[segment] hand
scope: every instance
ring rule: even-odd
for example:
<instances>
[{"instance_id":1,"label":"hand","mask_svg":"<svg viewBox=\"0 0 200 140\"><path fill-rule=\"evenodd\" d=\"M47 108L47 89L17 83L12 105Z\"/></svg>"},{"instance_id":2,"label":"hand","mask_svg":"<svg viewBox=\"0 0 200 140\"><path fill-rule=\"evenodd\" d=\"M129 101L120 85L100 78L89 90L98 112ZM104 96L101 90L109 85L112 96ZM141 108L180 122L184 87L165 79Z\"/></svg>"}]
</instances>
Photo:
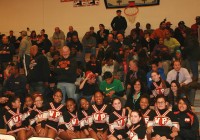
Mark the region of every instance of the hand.
<instances>
[{"instance_id":1,"label":"hand","mask_svg":"<svg viewBox=\"0 0 200 140\"><path fill-rule=\"evenodd\" d=\"M184 83L181 83L180 85L181 87L187 84Z\"/></svg>"},{"instance_id":2,"label":"hand","mask_svg":"<svg viewBox=\"0 0 200 140\"><path fill-rule=\"evenodd\" d=\"M22 124L23 123L20 122L16 123L16 127L20 127Z\"/></svg>"},{"instance_id":3,"label":"hand","mask_svg":"<svg viewBox=\"0 0 200 140\"><path fill-rule=\"evenodd\" d=\"M10 91L6 91L5 94L5 95L14 96L15 94L14 93Z\"/></svg>"},{"instance_id":4,"label":"hand","mask_svg":"<svg viewBox=\"0 0 200 140\"><path fill-rule=\"evenodd\" d=\"M176 132L180 130L176 127L173 127L172 130L172 132Z\"/></svg>"},{"instance_id":5,"label":"hand","mask_svg":"<svg viewBox=\"0 0 200 140\"><path fill-rule=\"evenodd\" d=\"M166 140L168 139L164 136L160 137L160 140Z\"/></svg>"},{"instance_id":6,"label":"hand","mask_svg":"<svg viewBox=\"0 0 200 140\"><path fill-rule=\"evenodd\" d=\"M117 137L118 139L122 139L123 138L122 135L118 135Z\"/></svg>"},{"instance_id":7,"label":"hand","mask_svg":"<svg viewBox=\"0 0 200 140\"><path fill-rule=\"evenodd\" d=\"M176 132L174 132L169 135L173 138L177 136L179 134Z\"/></svg>"},{"instance_id":8,"label":"hand","mask_svg":"<svg viewBox=\"0 0 200 140\"><path fill-rule=\"evenodd\" d=\"M109 95L111 98L114 93L115 95L115 90L114 92L113 90L109 92Z\"/></svg>"},{"instance_id":9,"label":"hand","mask_svg":"<svg viewBox=\"0 0 200 140\"><path fill-rule=\"evenodd\" d=\"M3 104L7 102L8 100L8 98L4 97L0 97L0 103Z\"/></svg>"}]
</instances>

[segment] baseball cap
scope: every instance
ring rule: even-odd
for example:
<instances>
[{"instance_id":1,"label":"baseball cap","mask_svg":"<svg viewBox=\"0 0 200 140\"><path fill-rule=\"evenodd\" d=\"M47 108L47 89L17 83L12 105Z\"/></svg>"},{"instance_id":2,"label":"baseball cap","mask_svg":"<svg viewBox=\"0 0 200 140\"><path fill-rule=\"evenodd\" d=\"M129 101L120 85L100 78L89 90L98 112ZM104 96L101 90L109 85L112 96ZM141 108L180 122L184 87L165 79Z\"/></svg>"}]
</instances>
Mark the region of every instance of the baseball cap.
<instances>
[{"instance_id":1,"label":"baseball cap","mask_svg":"<svg viewBox=\"0 0 200 140\"><path fill-rule=\"evenodd\" d=\"M91 75L87 78L91 79L96 77L96 75L91 71L86 71L85 76L86 77L89 75Z\"/></svg>"}]
</instances>

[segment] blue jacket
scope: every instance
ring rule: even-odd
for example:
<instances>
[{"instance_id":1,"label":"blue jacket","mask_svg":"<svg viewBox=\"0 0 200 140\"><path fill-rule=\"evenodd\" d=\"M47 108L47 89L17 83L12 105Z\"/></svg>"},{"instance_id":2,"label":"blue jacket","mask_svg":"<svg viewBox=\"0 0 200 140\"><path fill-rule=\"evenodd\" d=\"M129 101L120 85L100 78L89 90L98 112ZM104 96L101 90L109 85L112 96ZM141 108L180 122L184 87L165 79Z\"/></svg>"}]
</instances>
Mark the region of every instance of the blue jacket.
<instances>
[{"instance_id":1,"label":"blue jacket","mask_svg":"<svg viewBox=\"0 0 200 140\"><path fill-rule=\"evenodd\" d=\"M150 89L150 88L152 81L151 77L152 69L149 73L148 71L146 78L147 76L147 85L149 89ZM164 73L164 69L162 68L158 68L158 72L163 80L166 80L166 77Z\"/></svg>"}]
</instances>

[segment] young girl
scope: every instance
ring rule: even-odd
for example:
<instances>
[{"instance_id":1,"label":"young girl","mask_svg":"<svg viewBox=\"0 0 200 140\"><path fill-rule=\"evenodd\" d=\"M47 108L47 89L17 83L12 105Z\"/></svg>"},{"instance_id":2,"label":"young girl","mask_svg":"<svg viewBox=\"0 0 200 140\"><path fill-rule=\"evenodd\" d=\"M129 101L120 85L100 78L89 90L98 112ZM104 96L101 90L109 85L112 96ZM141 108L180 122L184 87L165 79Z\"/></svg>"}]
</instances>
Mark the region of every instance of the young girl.
<instances>
[{"instance_id":1,"label":"young girl","mask_svg":"<svg viewBox=\"0 0 200 140\"><path fill-rule=\"evenodd\" d=\"M26 140L28 138L26 134L26 130L24 125L23 124L23 116L21 106L20 98L18 97L12 97L10 100L10 109L6 112L5 117L5 121L7 129L7 134L12 135L16 137L16 139L22 140Z\"/></svg>"},{"instance_id":2,"label":"young girl","mask_svg":"<svg viewBox=\"0 0 200 140\"><path fill-rule=\"evenodd\" d=\"M140 99L139 105L140 103L140 109L139 110L142 114L145 121L146 126L149 120L150 116L152 116L153 112L154 111L150 109L150 100L148 95L142 95Z\"/></svg>"},{"instance_id":3,"label":"young girl","mask_svg":"<svg viewBox=\"0 0 200 140\"><path fill-rule=\"evenodd\" d=\"M177 127L177 123L176 119L174 115L171 111L167 109L167 104L165 96L161 94L158 94L156 98L156 104L155 102L156 108L152 116L151 115L149 121L147 125L148 126L147 131L148 134L152 133L151 134L152 140L163 139L173 139L178 135L177 131L178 131Z\"/></svg>"},{"instance_id":4,"label":"young girl","mask_svg":"<svg viewBox=\"0 0 200 140\"><path fill-rule=\"evenodd\" d=\"M168 95L170 91L170 87L169 83L163 80L162 79L160 76L161 75L157 72L153 72L151 73L152 83L150 88L152 92L151 96L150 94L151 101L152 99L152 104L154 104L154 100L157 95L162 94L166 96L168 96Z\"/></svg>"},{"instance_id":5,"label":"young girl","mask_svg":"<svg viewBox=\"0 0 200 140\"><path fill-rule=\"evenodd\" d=\"M81 132L80 126L80 122L78 117L78 113L75 100L71 98L68 98L66 101L66 107L67 111L65 111L63 115L64 122L61 126L60 124L60 129L59 136L60 138L65 140L77 138L84 138L86 137L82 131Z\"/></svg>"},{"instance_id":6,"label":"young girl","mask_svg":"<svg viewBox=\"0 0 200 140\"><path fill-rule=\"evenodd\" d=\"M146 138L146 128L144 120L142 114L138 111L132 111L130 115L130 120L132 124L132 125L129 129L128 133L127 133L130 140L145 140Z\"/></svg>"},{"instance_id":7,"label":"young girl","mask_svg":"<svg viewBox=\"0 0 200 140\"><path fill-rule=\"evenodd\" d=\"M90 112L89 111L89 103L87 99L83 97L83 98L80 99L80 109L79 113L80 123L80 127L82 131L83 131L86 136L86 137L90 137L89 132L89 126L93 125L92 124L92 116Z\"/></svg>"},{"instance_id":8,"label":"young girl","mask_svg":"<svg viewBox=\"0 0 200 140\"><path fill-rule=\"evenodd\" d=\"M43 105L43 96L40 94L35 94L34 99L34 105L36 106L35 109L32 110L29 117L28 118L29 122L29 126L28 127L34 132L36 136L43 137L45 137L45 126L47 118L48 112L49 111L46 111Z\"/></svg>"},{"instance_id":9,"label":"young girl","mask_svg":"<svg viewBox=\"0 0 200 140\"><path fill-rule=\"evenodd\" d=\"M93 122L89 130L90 136L96 140L103 140L107 139L108 123L109 115L111 111L111 106L108 105L104 103L104 96L102 92L98 91L96 93L95 91L94 98L95 104L92 105L89 110L91 112L92 116Z\"/></svg>"},{"instance_id":10,"label":"young girl","mask_svg":"<svg viewBox=\"0 0 200 140\"><path fill-rule=\"evenodd\" d=\"M31 111L35 108L33 101L33 99L31 95L27 95L25 98L25 102L24 106L25 108L23 110L24 114L23 114L25 118L25 119L29 116Z\"/></svg>"},{"instance_id":11,"label":"young girl","mask_svg":"<svg viewBox=\"0 0 200 140\"><path fill-rule=\"evenodd\" d=\"M112 100L113 112L110 114L109 119L109 131L110 135L108 136L108 140L112 140L123 139L127 138L127 128L126 126L128 118L128 110L124 108L122 108L122 104L120 99L119 98L115 98Z\"/></svg>"},{"instance_id":12,"label":"young girl","mask_svg":"<svg viewBox=\"0 0 200 140\"><path fill-rule=\"evenodd\" d=\"M188 99L186 98L180 98L177 103L178 103L178 111L173 113L175 114L175 116L178 120L180 126L180 130L179 135L181 138L181 139L186 140L197 140L199 128L199 121L197 117L191 110L190 104Z\"/></svg>"},{"instance_id":13,"label":"young girl","mask_svg":"<svg viewBox=\"0 0 200 140\"><path fill-rule=\"evenodd\" d=\"M61 119L64 111L63 104L61 104L61 103L63 96L62 91L59 89L57 89L54 93L53 98L53 102L51 102L47 105L47 109L45 110L48 110L48 117L45 128L46 132L45 130L46 137L55 139L55 138L57 135L58 125L60 122L60 117Z\"/></svg>"}]
</instances>

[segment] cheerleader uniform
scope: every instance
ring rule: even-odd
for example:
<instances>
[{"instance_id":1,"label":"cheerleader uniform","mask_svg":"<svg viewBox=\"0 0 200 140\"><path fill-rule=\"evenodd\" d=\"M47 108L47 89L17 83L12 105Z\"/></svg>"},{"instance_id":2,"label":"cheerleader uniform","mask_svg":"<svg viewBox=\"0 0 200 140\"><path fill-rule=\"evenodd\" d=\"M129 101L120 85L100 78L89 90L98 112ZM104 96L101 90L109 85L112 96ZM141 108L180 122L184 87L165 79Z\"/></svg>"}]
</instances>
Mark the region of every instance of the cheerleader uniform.
<instances>
[{"instance_id":1,"label":"cheerleader uniform","mask_svg":"<svg viewBox=\"0 0 200 140\"><path fill-rule=\"evenodd\" d=\"M199 121L196 115L192 112L188 110L187 111L181 112L180 111L174 112L175 116L177 119L179 123L180 127L179 136L182 138L180 139L187 140L197 140L199 127Z\"/></svg>"},{"instance_id":2,"label":"cheerleader uniform","mask_svg":"<svg viewBox=\"0 0 200 140\"><path fill-rule=\"evenodd\" d=\"M48 112L43 108L45 107L38 108L36 107L35 109L31 111L29 118L28 116L29 122L29 124L34 128L37 126L42 126L40 127L45 128L46 122L48 116Z\"/></svg>"},{"instance_id":3,"label":"cheerleader uniform","mask_svg":"<svg viewBox=\"0 0 200 140\"><path fill-rule=\"evenodd\" d=\"M109 134L112 135L117 138L118 135L122 135L123 138L127 138L128 134L127 136L127 131L128 129L126 125L128 120L128 109L127 111L124 107L122 110L115 110L110 114L109 119Z\"/></svg>"},{"instance_id":4,"label":"cheerleader uniform","mask_svg":"<svg viewBox=\"0 0 200 140\"><path fill-rule=\"evenodd\" d=\"M157 134L161 136L161 137L164 136L168 139L173 139L170 135L172 132L172 127L174 127L174 126L178 128L178 123L174 115L170 110L166 109L161 110L157 109L154 109L156 110L152 113L152 117L151 115L148 123L146 127L153 126L153 131L152 129L151 137L155 137Z\"/></svg>"},{"instance_id":5,"label":"cheerleader uniform","mask_svg":"<svg viewBox=\"0 0 200 140\"><path fill-rule=\"evenodd\" d=\"M28 117L29 117L32 110L36 108L34 105L31 105L31 107L28 107L24 108L23 113L23 114L25 121L25 122L26 127L29 123L29 121Z\"/></svg>"},{"instance_id":6,"label":"cheerleader uniform","mask_svg":"<svg viewBox=\"0 0 200 140\"><path fill-rule=\"evenodd\" d=\"M139 109L139 110L142 114L145 121L146 126L147 125L150 117L151 116L153 115L153 110L152 110L148 107L145 109Z\"/></svg>"},{"instance_id":7,"label":"cheerleader uniform","mask_svg":"<svg viewBox=\"0 0 200 140\"><path fill-rule=\"evenodd\" d=\"M25 127L23 123L24 119L23 115L22 110L14 108L10 108L9 111L8 109L5 115L5 121L7 130L7 134L10 134L15 133L21 130L25 130ZM20 126L15 126L18 124L20 124Z\"/></svg>"},{"instance_id":8,"label":"cheerleader uniform","mask_svg":"<svg viewBox=\"0 0 200 140\"><path fill-rule=\"evenodd\" d=\"M163 80L159 80L158 82L154 82L151 84L151 88L150 88L152 92L153 97L154 95L153 99L151 96L152 100L151 98L151 104L154 105L155 101L154 102L155 98L154 97L155 97L160 94L163 94L164 96L168 96L168 95L170 92L170 87L169 83ZM163 85L164 82L165 85Z\"/></svg>"},{"instance_id":9,"label":"cheerleader uniform","mask_svg":"<svg viewBox=\"0 0 200 140\"><path fill-rule=\"evenodd\" d=\"M89 131L94 130L96 132L101 131L99 132L104 132L108 129L108 125L109 115L111 111L111 106L106 104L98 105L94 104L90 107L89 111L91 112L92 116L93 123L92 124L89 130Z\"/></svg>"},{"instance_id":10,"label":"cheerleader uniform","mask_svg":"<svg viewBox=\"0 0 200 140\"><path fill-rule=\"evenodd\" d=\"M47 127L52 129L57 132L58 128L58 124L59 124L61 119L63 115L64 109L64 105L60 103L50 102L47 106L47 107L48 108L44 109L48 111L48 118L46 122L46 125Z\"/></svg>"},{"instance_id":11,"label":"cheerleader uniform","mask_svg":"<svg viewBox=\"0 0 200 140\"><path fill-rule=\"evenodd\" d=\"M90 125L91 127L92 124L92 120L93 122L92 118L92 114L88 111L90 110L80 110L79 113L80 122L80 126L81 130L88 129Z\"/></svg>"},{"instance_id":12,"label":"cheerleader uniform","mask_svg":"<svg viewBox=\"0 0 200 140\"><path fill-rule=\"evenodd\" d=\"M146 128L145 124L141 123L141 121L136 124L132 125L127 133L130 140L146 140Z\"/></svg>"}]
</instances>

